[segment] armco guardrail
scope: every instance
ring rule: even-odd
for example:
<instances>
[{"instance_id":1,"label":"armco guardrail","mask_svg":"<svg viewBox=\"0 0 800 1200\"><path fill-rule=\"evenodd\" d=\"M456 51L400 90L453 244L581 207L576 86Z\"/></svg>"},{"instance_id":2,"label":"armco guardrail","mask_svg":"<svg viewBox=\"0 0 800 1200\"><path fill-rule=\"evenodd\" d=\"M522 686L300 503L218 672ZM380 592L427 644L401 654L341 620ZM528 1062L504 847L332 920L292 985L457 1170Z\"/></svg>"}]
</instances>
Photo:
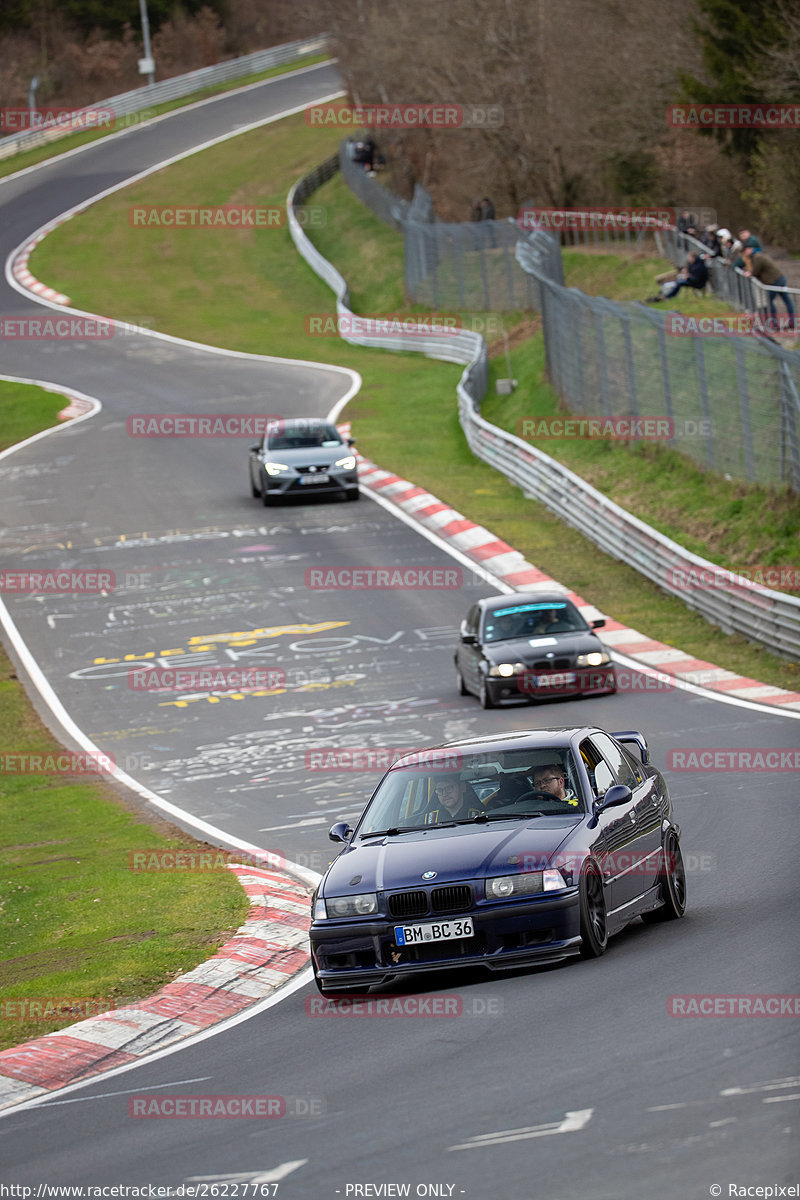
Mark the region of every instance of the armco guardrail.
<instances>
[{"instance_id":1,"label":"armco guardrail","mask_svg":"<svg viewBox=\"0 0 800 1200\"><path fill-rule=\"evenodd\" d=\"M187 96L198 90L254 74L291 61L324 52L326 43L326 34L315 38L301 40L225 61L93 103L76 113L76 119L80 119L80 113L89 113L99 109L112 111L116 122L122 117L145 113L150 117L156 114L147 111L162 103ZM68 128L53 126L45 129L32 129L0 139L0 159L46 144L75 131Z\"/></svg>"},{"instance_id":2,"label":"armco guardrail","mask_svg":"<svg viewBox=\"0 0 800 1200\"><path fill-rule=\"evenodd\" d=\"M454 335L395 336L359 335L351 331L358 319L350 312L347 282L309 241L293 209L338 169L338 159L332 158L296 184L287 197L290 234L301 256L335 293L338 314L347 319L350 330L344 337L350 344L404 351L417 350L431 357L465 363L465 369L457 388L460 420L471 451L519 486L527 496L538 500L610 555L631 566L728 633L736 632L786 657L800 657L800 599L732 576L728 579L718 566L693 554L615 504L568 469L534 447L486 421L478 411L488 383L488 359L486 343L478 333L464 332Z\"/></svg>"}]
</instances>

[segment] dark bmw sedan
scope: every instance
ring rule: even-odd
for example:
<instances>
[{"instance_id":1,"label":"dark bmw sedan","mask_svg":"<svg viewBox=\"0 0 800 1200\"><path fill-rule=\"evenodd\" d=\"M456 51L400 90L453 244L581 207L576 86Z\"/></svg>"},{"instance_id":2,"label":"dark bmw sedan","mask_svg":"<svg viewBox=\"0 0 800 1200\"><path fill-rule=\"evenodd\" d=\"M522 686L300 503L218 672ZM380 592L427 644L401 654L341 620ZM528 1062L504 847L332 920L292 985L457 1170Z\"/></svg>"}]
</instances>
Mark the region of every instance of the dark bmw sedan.
<instances>
[{"instance_id":1,"label":"dark bmw sedan","mask_svg":"<svg viewBox=\"0 0 800 1200\"><path fill-rule=\"evenodd\" d=\"M455 655L457 685L461 695L474 694L484 708L491 708L506 699L550 699L555 697L607 694L616 692L615 669L607 651L593 630L604 626L605 620L598 619L589 624L570 600L560 593L520 592L515 594L484 599L473 605L461 626L459 643Z\"/></svg>"},{"instance_id":2,"label":"dark bmw sedan","mask_svg":"<svg viewBox=\"0 0 800 1200\"><path fill-rule=\"evenodd\" d=\"M342 495L353 501L359 500L357 461L352 449L354 438L343 439L334 425L318 418L296 418L277 421L263 436L260 445L251 447L249 462L251 491L254 498L260 498L265 506L282 497L327 493Z\"/></svg>"},{"instance_id":3,"label":"dark bmw sedan","mask_svg":"<svg viewBox=\"0 0 800 1200\"><path fill-rule=\"evenodd\" d=\"M687 900L680 837L664 777L650 762L646 739L637 731L609 734L596 727L514 732L456 742L403 757L387 771L353 830L344 821L332 827L329 837L346 845L324 876L312 900L311 944L315 979L322 994L357 993L419 973L463 967L481 967L495 972L574 957L603 955L610 937L639 915L649 923L683 917Z\"/></svg>"}]
</instances>

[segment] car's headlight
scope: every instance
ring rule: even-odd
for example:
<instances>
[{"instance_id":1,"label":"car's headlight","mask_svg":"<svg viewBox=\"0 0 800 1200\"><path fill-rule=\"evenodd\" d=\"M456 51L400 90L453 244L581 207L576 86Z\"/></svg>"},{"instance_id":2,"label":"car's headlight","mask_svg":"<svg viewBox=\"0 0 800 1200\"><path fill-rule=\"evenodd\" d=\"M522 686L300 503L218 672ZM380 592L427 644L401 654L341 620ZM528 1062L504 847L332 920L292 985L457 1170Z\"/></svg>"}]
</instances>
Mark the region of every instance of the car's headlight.
<instances>
[{"instance_id":1,"label":"car's headlight","mask_svg":"<svg viewBox=\"0 0 800 1200\"><path fill-rule=\"evenodd\" d=\"M264 462L264 468L268 475L273 476L280 474L289 470L288 465L272 462Z\"/></svg>"},{"instance_id":2,"label":"car's headlight","mask_svg":"<svg viewBox=\"0 0 800 1200\"><path fill-rule=\"evenodd\" d=\"M366 893L339 897L328 898L324 901L318 900L315 907L315 919L337 918L371 914L377 912L378 906L377 895L373 893ZM324 911L324 915L317 915L321 905Z\"/></svg>"},{"instance_id":3,"label":"car's headlight","mask_svg":"<svg viewBox=\"0 0 800 1200\"><path fill-rule=\"evenodd\" d=\"M542 883L542 872L531 872L517 875L492 877L486 880L486 892L487 898L500 899L539 893L543 890Z\"/></svg>"},{"instance_id":4,"label":"car's headlight","mask_svg":"<svg viewBox=\"0 0 800 1200\"><path fill-rule=\"evenodd\" d=\"M593 652L578 655L576 662L577 667L595 667L606 664L610 662L610 654L604 652Z\"/></svg>"},{"instance_id":5,"label":"car's headlight","mask_svg":"<svg viewBox=\"0 0 800 1200\"><path fill-rule=\"evenodd\" d=\"M511 677L516 673L524 670L524 664L520 663L500 663L489 668L489 675L492 677L500 677L507 678Z\"/></svg>"},{"instance_id":6,"label":"car's headlight","mask_svg":"<svg viewBox=\"0 0 800 1200\"><path fill-rule=\"evenodd\" d=\"M356 460L355 456L349 455L335 462L333 466L345 470L353 470L356 466Z\"/></svg>"}]
</instances>

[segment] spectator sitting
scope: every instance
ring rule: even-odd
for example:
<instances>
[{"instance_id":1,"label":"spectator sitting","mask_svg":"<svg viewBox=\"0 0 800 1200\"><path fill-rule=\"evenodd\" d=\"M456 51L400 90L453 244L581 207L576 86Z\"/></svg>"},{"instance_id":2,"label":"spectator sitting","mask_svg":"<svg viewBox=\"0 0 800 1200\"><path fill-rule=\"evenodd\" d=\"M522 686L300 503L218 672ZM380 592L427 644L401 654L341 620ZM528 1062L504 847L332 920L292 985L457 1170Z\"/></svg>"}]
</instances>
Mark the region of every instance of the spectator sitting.
<instances>
[{"instance_id":1,"label":"spectator sitting","mask_svg":"<svg viewBox=\"0 0 800 1200\"><path fill-rule=\"evenodd\" d=\"M647 303L655 303L665 299L672 299L685 285L700 292L704 289L708 280L708 268L704 260L695 251L690 251L687 257L686 265L679 274L677 280L673 283L665 285L663 294L649 298Z\"/></svg>"},{"instance_id":2,"label":"spectator sitting","mask_svg":"<svg viewBox=\"0 0 800 1200\"><path fill-rule=\"evenodd\" d=\"M752 245L745 245L743 252L746 265L745 274L756 279L766 287L771 288L787 288L787 278L775 261L763 252L755 250ZM789 316L794 319L794 307L788 290L779 293ZM771 319L776 319L776 311L775 306L776 292L770 290L766 293Z\"/></svg>"}]
</instances>

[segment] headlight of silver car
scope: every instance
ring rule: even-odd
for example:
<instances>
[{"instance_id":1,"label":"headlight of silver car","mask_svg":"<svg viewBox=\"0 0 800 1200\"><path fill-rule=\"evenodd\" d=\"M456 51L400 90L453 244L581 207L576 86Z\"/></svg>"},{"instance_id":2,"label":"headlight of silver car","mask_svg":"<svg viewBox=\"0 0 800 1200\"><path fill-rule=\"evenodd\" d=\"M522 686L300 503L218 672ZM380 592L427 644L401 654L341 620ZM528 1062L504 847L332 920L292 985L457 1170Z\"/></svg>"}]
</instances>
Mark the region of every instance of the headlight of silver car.
<instances>
[{"instance_id":1,"label":"headlight of silver car","mask_svg":"<svg viewBox=\"0 0 800 1200\"><path fill-rule=\"evenodd\" d=\"M377 912L378 906L377 896L374 892L340 897L332 897L317 901L315 908L315 919L326 919L367 915ZM324 911L320 913L320 905Z\"/></svg>"},{"instance_id":2,"label":"headlight of silver car","mask_svg":"<svg viewBox=\"0 0 800 1200\"><path fill-rule=\"evenodd\" d=\"M595 667L607 664L611 661L610 656L606 651L601 652L592 652L578 655L576 661L576 667Z\"/></svg>"},{"instance_id":3,"label":"headlight of silver car","mask_svg":"<svg viewBox=\"0 0 800 1200\"><path fill-rule=\"evenodd\" d=\"M289 470L288 465L272 462L264 462L264 468L268 475L273 476L283 473Z\"/></svg>"},{"instance_id":4,"label":"headlight of silver car","mask_svg":"<svg viewBox=\"0 0 800 1200\"><path fill-rule=\"evenodd\" d=\"M356 460L355 456L350 455L337 460L334 464L335 467L344 470L353 470L356 466Z\"/></svg>"}]
</instances>

